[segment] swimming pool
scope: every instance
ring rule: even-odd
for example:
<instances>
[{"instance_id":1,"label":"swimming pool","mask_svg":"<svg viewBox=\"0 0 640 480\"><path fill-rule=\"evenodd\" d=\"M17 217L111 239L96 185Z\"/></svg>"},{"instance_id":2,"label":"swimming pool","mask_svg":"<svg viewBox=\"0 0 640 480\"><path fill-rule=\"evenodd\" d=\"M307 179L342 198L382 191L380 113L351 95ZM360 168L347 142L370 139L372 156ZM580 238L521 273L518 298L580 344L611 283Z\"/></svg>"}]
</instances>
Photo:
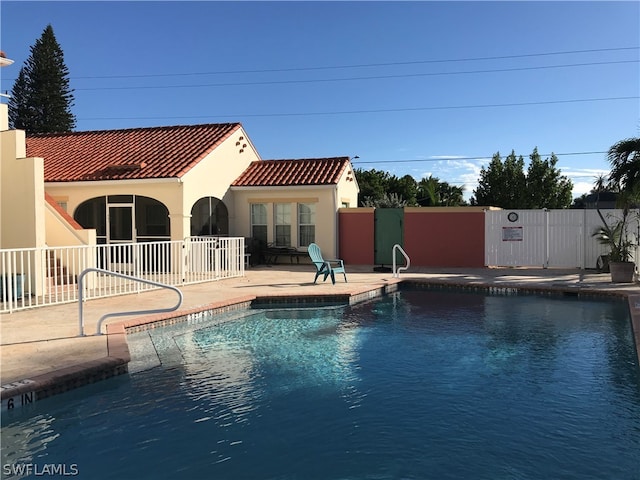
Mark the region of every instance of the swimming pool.
<instances>
[{"instance_id":1,"label":"swimming pool","mask_svg":"<svg viewBox=\"0 0 640 480\"><path fill-rule=\"evenodd\" d=\"M80 478L353 479L411 478L458 479L640 479L640 374L625 303L589 299L422 290L403 291L379 300L348 307L254 310L222 316L212 325L178 325L132 335L133 370L162 365L63 394L2 416L2 476L19 466L76 468Z\"/></svg>"}]
</instances>

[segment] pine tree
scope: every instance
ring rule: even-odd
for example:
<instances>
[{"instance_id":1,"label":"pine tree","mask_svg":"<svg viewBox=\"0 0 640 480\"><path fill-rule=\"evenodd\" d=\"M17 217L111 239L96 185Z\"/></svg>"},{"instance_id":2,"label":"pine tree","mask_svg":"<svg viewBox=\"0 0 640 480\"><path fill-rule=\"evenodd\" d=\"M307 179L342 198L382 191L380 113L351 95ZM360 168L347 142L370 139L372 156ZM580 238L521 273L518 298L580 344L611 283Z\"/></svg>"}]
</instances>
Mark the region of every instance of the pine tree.
<instances>
[{"instance_id":1,"label":"pine tree","mask_svg":"<svg viewBox=\"0 0 640 480\"><path fill-rule=\"evenodd\" d=\"M9 121L11 128L26 130L27 134L65 132L73 131L76 124L75 117L71 111L74 99L68 78L69 72L64 62L62 50L55 37L52 26L48 25L44 30L41 36L30 49L31 54L20 71L12 90L9 105Z\"/></svg>"}]
</instances>

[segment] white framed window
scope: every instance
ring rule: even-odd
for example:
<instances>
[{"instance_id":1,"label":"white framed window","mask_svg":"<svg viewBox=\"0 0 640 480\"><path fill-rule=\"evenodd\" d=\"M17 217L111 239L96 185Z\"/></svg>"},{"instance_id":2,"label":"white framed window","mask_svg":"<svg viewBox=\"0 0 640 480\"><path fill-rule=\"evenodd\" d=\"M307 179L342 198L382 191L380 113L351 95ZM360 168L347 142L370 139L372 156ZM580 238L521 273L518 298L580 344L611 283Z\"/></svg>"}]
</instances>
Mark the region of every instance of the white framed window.
<instances>
[{"instance_id":1,"label":"white framed window","mask_svg":"<svg viewBox=\"0 0 640 480\"><path fill-rule=\"evenodd\" d=\"M298 237L299 241L299 246L306 247L310 244L315 242L315 204L309 203L300 203L298 206L298 225L299 233Z\"/></svg>"},{"instance_id":2,"label":"white framed window","mask_svg":"<svg viewBox=\"0 0 640 480\"><path fill-rule=\"evenodd\" d=\"M267 242L267 208L265 204L251 204L251 236L259 241L266 246Z\"/></svg>"},{"instance_id":3,"label":"white framed window","mask_svg":"<svg viewBox=\"0 0 640 480\"><path fill-rule=\"evenodd\" d=\"M275 216L275 246L291 246L291 203L274 203Z\"/></svg>"}]
</instances>

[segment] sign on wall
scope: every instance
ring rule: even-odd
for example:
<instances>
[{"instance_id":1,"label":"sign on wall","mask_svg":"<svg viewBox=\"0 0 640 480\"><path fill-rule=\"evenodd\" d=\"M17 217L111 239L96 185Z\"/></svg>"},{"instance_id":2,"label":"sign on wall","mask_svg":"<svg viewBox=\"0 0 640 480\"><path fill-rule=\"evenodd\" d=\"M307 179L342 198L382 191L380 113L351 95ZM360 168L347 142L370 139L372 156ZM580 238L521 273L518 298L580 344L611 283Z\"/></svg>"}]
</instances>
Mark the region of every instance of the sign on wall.
<instances>
[{"instance_id":1,"label":"sign on wall","mask_svg":"<svg viewBox=\"0 0 640 480\"><path fill-rule=\"evenodd\" d=\"M502 227L502 241L523 241L523 227Z\"/></svg>"}]
</instances>

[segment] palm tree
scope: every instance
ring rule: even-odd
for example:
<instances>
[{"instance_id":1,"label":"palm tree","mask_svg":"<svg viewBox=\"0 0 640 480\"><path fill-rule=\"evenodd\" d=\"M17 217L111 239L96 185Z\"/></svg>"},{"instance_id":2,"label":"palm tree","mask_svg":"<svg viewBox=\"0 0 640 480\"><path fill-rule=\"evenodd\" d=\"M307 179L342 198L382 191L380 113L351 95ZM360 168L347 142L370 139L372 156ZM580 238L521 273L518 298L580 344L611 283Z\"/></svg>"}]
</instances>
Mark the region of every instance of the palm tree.
<instances>
[{"instance_id":1,"label":"palm tree","mask_svg":"<svg viewBox=\"0 0 640 480\"><path fill-rule=\"evenodd\" d=\"M612 183L619 187L620 191L624 191L631 192L638 189L640 185L640 137L623 139L611 146L608 152L607 157L612 169L609 176Z\"/></svg>"},{"instance_id":2,"label":"palm tree","mask_svg":"<svg viewBox=\"0 0 640 480\"><path fill-rule=\"evenodd\" d=\"M604 174L596 176L594 181L594 185L590 193L594 193L609 192L615 190L616 186L612 184L608 176Z\"/></svg>"}]
</instances>

